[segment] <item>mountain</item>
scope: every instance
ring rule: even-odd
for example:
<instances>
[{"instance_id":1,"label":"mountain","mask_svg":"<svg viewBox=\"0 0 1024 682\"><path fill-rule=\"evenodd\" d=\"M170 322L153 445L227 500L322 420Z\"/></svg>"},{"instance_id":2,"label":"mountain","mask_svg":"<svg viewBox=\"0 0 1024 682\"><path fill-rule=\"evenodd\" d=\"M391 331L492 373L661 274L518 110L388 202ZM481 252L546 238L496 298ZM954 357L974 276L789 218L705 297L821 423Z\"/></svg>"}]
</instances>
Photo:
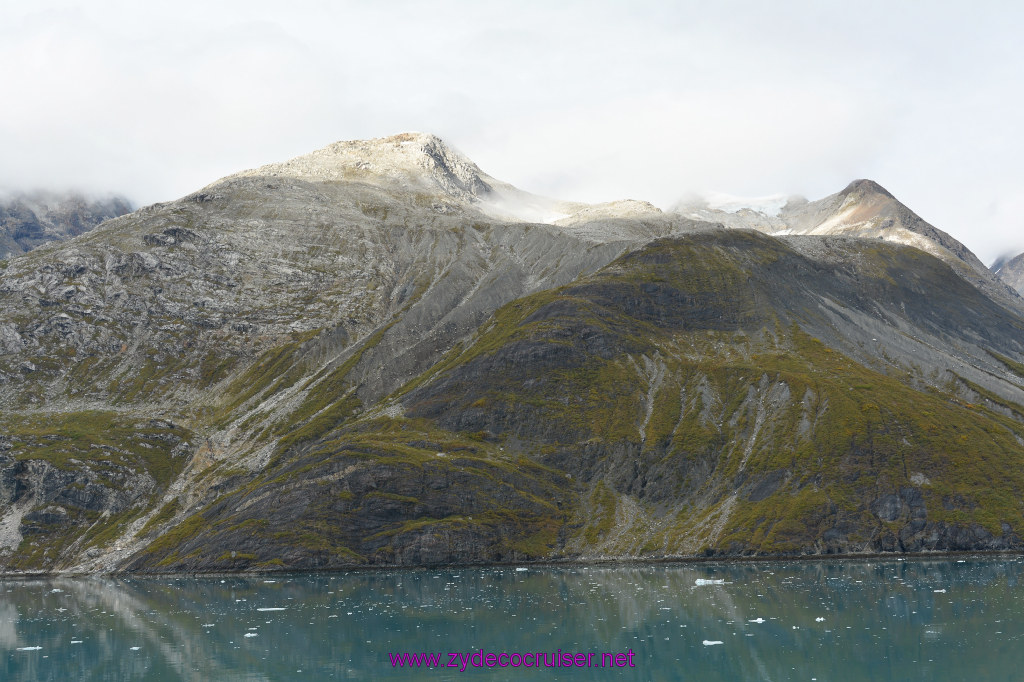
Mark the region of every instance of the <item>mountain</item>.
<instances>
[{"instance_id":1,"label":"mountain","mask_svg":"<svg viewBox=\"0 0 1024 682\"><path fill-rule=\"evenodd\" d=\"M927 223L877 183L864 179L854 181L841 191L816 201L808 201L801 197L792 197L783 203L764 207L736 205L727 207L714 207L700 200L679 204L673 210L694 219L715 221L731 227L749 228L775 235L827 235L872 238L913 246L942 259L963 277L1000 302L1024 312L1024 301L995 276L969 249L948 234Z\"/></svg>"},{"instance_id":2,"label":"mountain","mask_svg":"<svg viewBox=\"0 0 1024 682\"><path fill-rule=\"evenodd\" d=\"M101 222L130 212L132 208L126 199L119 197L111 197L104 199L91 199L77 193L58 193L37 191L30 193L12 193L0 196L0 259L27 252L46 243L70 238L87 232Z\"/></svg>"},{"instance_id":3,"label":"mountain","mask_svg":"<svg viewBox=\"0 0 1024 682\"><path fill-rule=\"evenodd\" d=\"M851 234L767 234L630 200L590 206L531 195L493 178L435 136L407 134L377 140L336 143L306 156L229 176L177 201L145 207L78 237L10 260L0 279L0 562L5 571L195 571L299 569L557 559L689 557L1020 548L1024 516L1024 321L1012 296L974 272L969 253L951 242L943 259L913 246ZM852 192L872 215L900 209L872 188Z\"/></svg>"},{"instance_id":4,"label":"mountain","mask_svg":"<svg viewBox=\"0 0 1024 682\"><path fill-rule=\"evenodd\" d=\"M1000 260L994 264L992 270L1000 279L1015 290L1024 297L1024 252L1014 257Z\"/></svg>"}]
</instances>

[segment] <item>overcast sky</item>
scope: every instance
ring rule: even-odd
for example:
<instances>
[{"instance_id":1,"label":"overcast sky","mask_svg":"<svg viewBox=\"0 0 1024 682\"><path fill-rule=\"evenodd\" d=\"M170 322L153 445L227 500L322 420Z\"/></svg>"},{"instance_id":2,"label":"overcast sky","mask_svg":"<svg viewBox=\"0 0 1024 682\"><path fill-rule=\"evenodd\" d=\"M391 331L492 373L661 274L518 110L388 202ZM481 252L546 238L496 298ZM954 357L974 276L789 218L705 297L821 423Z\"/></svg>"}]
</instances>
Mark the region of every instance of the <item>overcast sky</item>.
<instances>
[{"instance_id":1,"label":"overcast sky","mask_svg":"<svg viewBox=\"0 0 1024 682\"><path fill-rule=\"evenodd\" d=\"M486 2L482 0L437 2L125 1L64 2L0 0L0 63L4 67L0 119L0 186L16 189L68 187L125 194L137 204L174 199L229 173L302 154L337 140L386 136L405 131L435 132L473 159L485 172L532 192L579 200L646 199L664 208L695 192L711 191L751 197L782 193L821 198L859 177L873 178L928 221L962 240L988 264L1004 251L1024 251L1024 51L1020 47L1024 2L707 2Z\"/></svg>"}]
</instances>

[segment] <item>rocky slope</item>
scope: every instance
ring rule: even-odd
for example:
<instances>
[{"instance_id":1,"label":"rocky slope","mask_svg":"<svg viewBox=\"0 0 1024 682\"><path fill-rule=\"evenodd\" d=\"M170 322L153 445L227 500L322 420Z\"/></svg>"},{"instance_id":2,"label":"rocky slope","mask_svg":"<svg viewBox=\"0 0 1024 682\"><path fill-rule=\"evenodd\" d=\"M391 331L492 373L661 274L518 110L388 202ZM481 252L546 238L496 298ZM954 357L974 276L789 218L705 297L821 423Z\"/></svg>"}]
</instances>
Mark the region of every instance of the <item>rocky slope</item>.
<instances>
[{"instance_id":1,"label":"rocky slope","mask_svg":"<svg viewBox=\"0 0 1024 682\"><path fill-rule=\"evenodd\" d=\"M819 200L809 201L802 197L793 197L766 207L712 207L705 201L694 201L675 206L674 211L694 219L715 221L731 227L754 229L776 235L813 235L873 238L916 247L943 260L966 279L1000 302L1024 314L1024 301L989 271L969 249L948 234L927 223L875 182L868 180L856 180L841 191Z\"/></svg>"},{"instance_id":2,"label":"rocky slope","mask_svg":"<svg viewBox=\"0 0 1024 682\"><path fill-rule=\"evenodd\" d=\"M128 201L120 197L111 197L104 199L91 199L76 193L40 192L0 195L0 259L22 254L48 242L67 239L87 232L103 221L126 214L132 210Z\"/></svg>"},{"instance_id":3,"label":"rocky slope","mask_svg":"<svg viewBox=\"0 0 1024 682\"><path fill-rule=\"evenodd\" d=\"M993 272L1004 282L1015 290L1024 297L1024 252L1012 258L1001 260L992 266Z\"/></svg>"},{"instance_id":4,"label":"rocky slope","mask_svg":"<svg viewBox=\"0 0 1024 682\"><path fill-rule=\"evenodd\" d=\"M141 209L68 242L47 245L8 263L0 281L0 564L7 570L79 571L252 570L536 559L972 549L1020 547L1024 403L1024 324L1010 297L969 272L969 251L955 265L919 249L861 236L769 235L657 210L641 201L586 206L529 195L492 178L435 137L419 134L336 144L303 157L230 176L180 200Z\"/></svg>"}]
</instances>

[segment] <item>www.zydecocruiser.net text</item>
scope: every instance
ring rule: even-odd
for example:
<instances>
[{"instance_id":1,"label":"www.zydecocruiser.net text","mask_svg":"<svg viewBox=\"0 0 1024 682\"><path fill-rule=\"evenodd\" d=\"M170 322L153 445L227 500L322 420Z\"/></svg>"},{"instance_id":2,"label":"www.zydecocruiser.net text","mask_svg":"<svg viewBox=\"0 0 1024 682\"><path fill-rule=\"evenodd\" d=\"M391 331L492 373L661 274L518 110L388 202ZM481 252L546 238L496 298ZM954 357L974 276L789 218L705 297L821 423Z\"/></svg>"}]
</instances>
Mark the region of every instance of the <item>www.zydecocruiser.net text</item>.
<instances>
[{"instance_id":1,"label":"www.zydecocruiser.net text","mask_svg":"<svg viewBox=\"0 0 1024 682\"><path fill-rule=\"evenodd\" d=\"M626 652L594 652L580 653L564 652L560 649L555 652L509 652L492 653L481 649L474 652L450 652L428 653L388 652L389 660L393 668L436 668L457 669L464 672L471 667L578 667L597 668L636 667L633 660L635 653L631 649Z\"/></svg>"}]
</instances>

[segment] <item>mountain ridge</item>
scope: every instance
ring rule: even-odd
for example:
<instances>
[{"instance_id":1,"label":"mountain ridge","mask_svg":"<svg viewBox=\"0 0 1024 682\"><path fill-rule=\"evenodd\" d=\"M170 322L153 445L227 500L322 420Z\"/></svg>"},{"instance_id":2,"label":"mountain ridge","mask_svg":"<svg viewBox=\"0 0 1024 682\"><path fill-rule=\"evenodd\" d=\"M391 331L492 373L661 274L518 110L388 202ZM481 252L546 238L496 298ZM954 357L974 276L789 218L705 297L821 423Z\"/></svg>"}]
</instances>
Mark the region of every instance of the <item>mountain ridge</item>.
<instances>
[{"instance_id":1,"label":"mountain ridge","mask_svg":"<svg viewBox=\"0 0 1024 682\"><path fill-rule=\"evenodd\" d=\"M10 260L0 283L0 570L56 572L275 570L530 560L1020 548L1024 435L1024 320L1009 297L944 247L947 257L865 234L887 221L924 230L907 208L863 180L807 209L793 202L787 215L862 211L868 226L832 234L782 234L739 228L724 211L694 217L631 200L591 206L537 197L496 180L433 136L408 134L362 142L340 142L296 159L234 174L173 202L144 207L84 234ZM1003 476L984 485L977 471Z\"/></svg>"},{"instance_id":2,"label":"mountain ridge","mask_svg":"<svg viewBox=\"0 0 1024 682\"><path fill-rule=\"evenodd\" d=\"M841 191L815 201L792 197L775 215L752 209L743 209L733 212L718 210L699 202L677 205L672 211L697 219L714 220L731 227L748 228L776 235L846 235L864 238L876 238L917 247L947 262L966 279L1018 312L1024 312L1024 301L1018 293L995 276L967 247L947 233L927 223L878 183L866 178L853 181Z\"/></svg>"}]
</instances>

